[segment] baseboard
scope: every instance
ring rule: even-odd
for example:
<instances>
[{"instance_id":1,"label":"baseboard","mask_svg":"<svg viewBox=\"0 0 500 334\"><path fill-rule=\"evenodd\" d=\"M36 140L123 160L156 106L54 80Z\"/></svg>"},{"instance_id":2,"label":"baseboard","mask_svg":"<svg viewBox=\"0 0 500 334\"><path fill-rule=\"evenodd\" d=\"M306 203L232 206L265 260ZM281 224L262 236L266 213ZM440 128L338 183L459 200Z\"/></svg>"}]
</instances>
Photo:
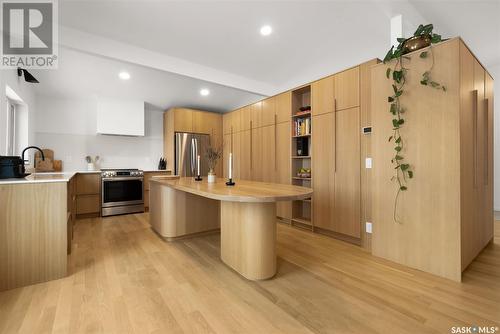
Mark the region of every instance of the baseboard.
<instances>
[{"instance_id":1,"label":"baseboard","mask_svg":"<svg viewBox=\"0 0 500 334\"><path fill-rule=\"evenodd\" d=\"M359 246L361 246L361 240L362 239L349 236L339 233L320 228L315 226L314 228L314 232L328 236L333 238L353 244Z\"/></svg>"}]
</instances>

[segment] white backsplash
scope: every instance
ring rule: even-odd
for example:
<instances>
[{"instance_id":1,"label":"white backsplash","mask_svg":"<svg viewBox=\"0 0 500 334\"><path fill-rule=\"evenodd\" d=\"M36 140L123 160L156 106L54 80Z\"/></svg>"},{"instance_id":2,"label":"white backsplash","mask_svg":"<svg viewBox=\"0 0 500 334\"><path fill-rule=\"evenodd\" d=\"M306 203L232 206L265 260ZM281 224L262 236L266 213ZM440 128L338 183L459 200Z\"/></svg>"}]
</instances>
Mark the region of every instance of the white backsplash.
<instances>
[{"instance_id":1,"label":"white backsplash","mask_svg":"<svg viewBox=\"0 0 500 334\"><path fill-rule=\"evenodd\" d=\"M55 159L63 160L63 171L87 170L87 164L85 160L86 155L94 156L99 155L101 160L96 168L137 168L145 170L153 170L157 169L159 159L163 154L163 111L151 106L146 106L145 119L145 137L140 137L96 135L96 104L94 99L79 100L75 99L59 99L47 97L38 97L37 102L37 116L35 136L35 144L43 148L49 148L55 151ZM171 162L167 161L167 170L172 167Z\"/></svg>"}]
</instances>

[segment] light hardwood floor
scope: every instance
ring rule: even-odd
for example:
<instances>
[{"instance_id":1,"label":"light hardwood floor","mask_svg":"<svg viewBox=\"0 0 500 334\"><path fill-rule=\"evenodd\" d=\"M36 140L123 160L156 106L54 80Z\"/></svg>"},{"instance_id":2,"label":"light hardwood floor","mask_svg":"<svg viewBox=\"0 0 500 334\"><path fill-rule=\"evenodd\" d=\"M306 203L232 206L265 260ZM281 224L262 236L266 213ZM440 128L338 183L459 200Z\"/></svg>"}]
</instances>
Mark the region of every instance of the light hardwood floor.
<instances>
[{"instance_id":1,"label":"light hardwood floor","mask_svg":"<svg viewBox=\"0 0 500 334\"><path fill-rule=\"evenodd\" d=\"M372 256L356 246L278 224L278 273L274 280L254 282L246 280L223 264L220 259L220 235L213 235L167 243L159 239L149 227L147 214L79 220L75 229L74 249L69 262L70 277L0 293L0 333L237 333L450 333L450 326L500 326L500 222L496 223L495 241L466 270L462 284L403 267Z\"/></svg>"}]
</instances>

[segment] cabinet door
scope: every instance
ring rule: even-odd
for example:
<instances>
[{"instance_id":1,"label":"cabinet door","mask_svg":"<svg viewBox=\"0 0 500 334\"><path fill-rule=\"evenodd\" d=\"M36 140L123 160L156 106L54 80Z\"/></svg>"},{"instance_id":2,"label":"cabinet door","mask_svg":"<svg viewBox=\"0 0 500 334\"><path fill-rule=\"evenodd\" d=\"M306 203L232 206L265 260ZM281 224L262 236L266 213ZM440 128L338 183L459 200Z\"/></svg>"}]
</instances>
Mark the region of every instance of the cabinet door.
<instances>
[{"instance_id":1,"label":"cabinet door","mask_svg":"<svg viewBox=\"0 0 500 334\"><path fill-rule=\"evenodd\" d=\"M484 206L485 218L484 220L485 224L483 230L483 245L493 237L494 231L493 206L493 161L494 157L493 146L493 135L494 131L493 124L494 113L493 106L493 92L494 84L493 80L488 73L485 73L485 106L486 110L484 112L485 117L484 122L485 152L485 197Z\"/></svg>"},{"instance_id":2,"label":"cabinet door","mask_svg":"<svg viewBox=\"0 0 500 334\"><path fill-rule=\"evenodd\" d=\"M222 119L223 117L223 131L224 135L229 134L231 133L232 123L232 116L234 112L231 112L223 114Z\"/></svg>"},{"instance_id":3,"label":"cabinet door","mask_svg":"<svg viewBox=\"0 0 500 334\"><path fill-rule=\"evenodd\" d=\"M268 126L262 127L261 152L259 156L260 157L262 169L260 173L261 177L260 181L269 182L275 182L275 176L277 171L276 156L276 146L275 148L276 138L277 134L275 124Z\"/></svg>"},{"instance_id":4,"label":"cabinet door","mask_svg":"<svg viewBox=\"0 0 500 334\"><path fill-rule=\"evenodd\" d=\"M238 136L239 140L239 178L245 180L252 180L251 174L252 176L251 167L251 130L240 131Z\"/></svg>"},{"instance_id":5,"label":"cabinet door","mask_svg":"<svg viewBox=\"0 0 500 334\"><path fill-rule=\"evenodd\" d=\"M97 195L82 195L77 197L76 202L76 213L80 215L83 214L92 214L99 213L101 208L101 199L100 195L96 194Z\"/></svg>"},{"instance_id":6,"label":"cabinet door","mask_svg":"<svg viewBox=\"0 0 500 334\"><path fill-rule=\"evenodd\" d=\"M245 131L241 131L233 134L233 178L238 179L247 180L251 180L250 173L250 129ZM227 161L224 166L228 166L228 162ZM228 158L225 159L228 161Z\"/></svg>"},{"instance_id":7,"label":"cabinet door","mask_svg":"<svg viewBox=\"0 0 500 334\"><path fill-rule=\"evenodd\" d=\"M350 108L356 107L360 105L360 91L359 70L359 66L351 69L344 71L334 75L334 87L336 103L336 109L337 111L345 109Z\"/></svg>"},{"instance_id":8,"label":"cabinet door","mask_svg":"<svg viewBox=\"0 0 500 334\"><path fill-rule=\"evenodd\" d=\"M239 109L237 110L232 112L232 129L233 133L241 131L241 118L242 110L244 109Z\"/></svg>"},{"instance_id":9,"label":"cabinet door","mask_svg":"<svg viewBox=\"0 0 500 334\"><path fill-rule=\"evenodd\" d=\"M250 135L251 143L251 159L250 164L251 176L251 180L256 181L263 181L263 172L264 164L262 159L263 155L262 151L263 149L263 127L251 129Z\"/></svg>"},{"instance_id":10,"label":"cabinet door","mask_svg":"<svg viewBox=\"0 0 500 334\"><path fill-rule=\"evenodd\" d=\"M291 93L290 91L280 94L275 97L275 106L276 122L278 123L289 122L291 117Z\"/></svg>"},{"instance_id":11,"label":"cabinet door","mask_svg":"<svg viewBox=\"0 0 500 334\"><path fill-rule=\"evenodd\" d=\"M313 221L315 226L332 231L335 229L334 222L334 199L335 163L335 124L334 113L327 113L312 117L312 121L314 125L314 134L312 137L312 155L313 199L312 203L313 207Z\"/></svg>"},{"instance_id":12,"label":"cabinet door","mask_svg":"<svg viewBox=\"0 0 500 334\"><path fill-rule=\"evenodd\" d=\"M76 178L76 195L96 194L100 194L100 186L101 178L99 173L85 173L81 174L78 174Z\"/></svg>"},{"instance_id":13,"label":"cabinet door","mask_svg":"<svg viewBox=\"0 0 500 334\"><path fill-rule=\"evenodd\" d=\"M335 162L336 160L335 176L334 231L360 239L360 173L359 169L360 163L360 112L359 108L354 108L335 112L335 139L336 143L335 147L336 153Z\"/></svg>"},{"instance_id":14,"label":"cabinet door","mask_svg":"<svg viewBox=\"0 0 500 334\"><path fill-rule=\"evenodd\" d=\"M252 108L251 106L247 106L241 109L240 108L239 123L240 124L239 129L241 131L250 130L251 126L251 118Z\"/></svg>"},{"instance_id":15,"label":"cabinet door","mask_svg":"<svg viewBox=\"0 0 500 334\"><path fill-rule=\"evenodd\" d=\"M174 131L179 132L192 132L193 130L193 111L189 109L184 109L180 108L178 109L174 109Z\"/></svg>"},{"instance_id":16,"label":"cabinet door","mask_svg":"<svg viewBox=\"0 0 500 334\"><path fill-rule=\"evenodd\" d=\"M261 127L263 123L262 114L262 102L260 101L258 102L253 104L248 107L250 108L251 126L252 128L256 128Z\"/></svg>"},{"instance_id":17,"label":"cabinet door","mask_svg":"<svg viewBox=\"0 0 500 334\"><path fill-rule=\"evenodd\" d=\"M223 155L223 175L226 179L228 177L229 159L229 153L233 153L234 156L233 139L233 135L229 134L224 134L223 140L224 144Z\"/></svg>"},{"instance_id":18,"label":"cabinet door","mask_svg":"<svg viewBox=\"0 0 500 334\"><path fill-rule=\"evenodd\" d=\"M290 184L291 180L291 169L290 165L291 157L291 126L290 117L288 117L288 121L276 124L276 162L277 168L275 180L276 183L285 184ZM291 219L291 201L281 201L277 203L277 216L287 219Z\"/></svg>"},{"instance_id":19,"label":"cabinet door","mask_svg":"<svg viewBox=\"0 0 500 334\"><path fill-rule=\"evenodd\" d=\"M330 76L323 79L313 82L311 86L311 110L313 115L318 115L326 113L333 112L335 107L334 90L334 76Z\"/></svg>"},{"instance_id":20,"label":"cabinet door","mask_svg":"<svg viewBox=\"0 0 500 334\"><path fill-rule=\"evenodd\" d=\"M262 122L261 126L266 126L273 125L275 121L275 99L276 98L272 97L262 101Z\"/></svg>"}]
</instances>

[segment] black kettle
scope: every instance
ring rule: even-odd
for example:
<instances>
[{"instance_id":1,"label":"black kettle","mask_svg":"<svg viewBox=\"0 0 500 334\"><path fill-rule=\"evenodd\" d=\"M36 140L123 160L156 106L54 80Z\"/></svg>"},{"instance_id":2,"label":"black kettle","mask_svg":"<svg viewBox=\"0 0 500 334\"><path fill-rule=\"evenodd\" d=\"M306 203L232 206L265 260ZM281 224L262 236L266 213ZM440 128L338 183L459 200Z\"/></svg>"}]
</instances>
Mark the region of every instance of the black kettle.
<instances>
[{"instance_id":1,"label":"black kettle","mask_svg":"<svg viewBox=\"0 0 500 334\"><path fill-rule=\"evenodd\" d=\"M17 156L0 156L0 179L15 178L23 178L29 175L25 173L24 157L26 150L31 148L36 149L41 153L42 160L46 160L45 159L43 152L39 147L33 146L29 146L22 151L21 157Z\"/></svg>"}]
</instances>

